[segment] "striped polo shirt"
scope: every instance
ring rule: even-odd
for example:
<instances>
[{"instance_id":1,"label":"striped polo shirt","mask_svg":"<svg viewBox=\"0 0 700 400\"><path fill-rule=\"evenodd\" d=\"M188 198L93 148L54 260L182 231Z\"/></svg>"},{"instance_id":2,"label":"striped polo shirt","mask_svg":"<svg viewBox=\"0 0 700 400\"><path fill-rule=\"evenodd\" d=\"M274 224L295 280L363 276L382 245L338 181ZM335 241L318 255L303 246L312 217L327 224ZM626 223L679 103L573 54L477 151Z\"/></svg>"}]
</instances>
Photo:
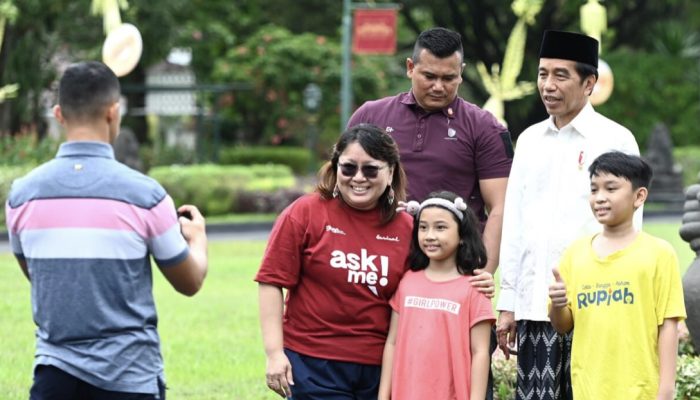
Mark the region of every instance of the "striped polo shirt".
<instances>
[{"instance_id":1,"label":"striped polo shirt","mask_svg":"<svg viewBox=\"0 0 700 400\"><path fill-rule=\"evenodd\" d=\"M156 181L116 161L111 145L98 142L68 142L61 145L56 157L13 183L6 206L7 222L12 251L18 259L26 261L31 280L32 313L37 326L36 365L52 365L104 390L158 394L157 379L163 377L163 366L157 329L157 318L152 291L151 255L160 268L176 265L188 257L188 246L181 234L173 201Z\"/></svg>"}]
</instances>

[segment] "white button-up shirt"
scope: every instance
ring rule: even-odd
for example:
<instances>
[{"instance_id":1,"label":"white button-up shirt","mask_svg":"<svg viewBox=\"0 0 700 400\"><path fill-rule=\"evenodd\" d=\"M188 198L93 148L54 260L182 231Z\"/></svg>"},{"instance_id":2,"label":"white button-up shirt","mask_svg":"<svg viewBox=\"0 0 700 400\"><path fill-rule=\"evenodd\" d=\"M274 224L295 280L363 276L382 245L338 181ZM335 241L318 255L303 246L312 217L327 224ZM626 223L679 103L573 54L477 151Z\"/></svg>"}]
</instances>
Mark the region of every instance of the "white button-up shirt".
<instances>
[{"instance_id":1,"label":"white button-up shirt","mask_svg":"<svg viewBox=\"0 0 700 400\"><path fill-rule=\"evenodd\" d=\"M552 269L557 266L564 250L578 237L599 232L601 227L594 217L589 205L590 183L588 167L602 153L613 150L639 155L639 149L634 137L628 129L594 111L589 102L569 124L558 130L552 117L528 128L519 136L507 187L500 255L500 293L497 305L498 311L514 311L516 320L548 321L547 310L548 288L553 279ZM642 211L640 207L635 213L634 227L641 228Z\"/></svg>"}]
</instances>

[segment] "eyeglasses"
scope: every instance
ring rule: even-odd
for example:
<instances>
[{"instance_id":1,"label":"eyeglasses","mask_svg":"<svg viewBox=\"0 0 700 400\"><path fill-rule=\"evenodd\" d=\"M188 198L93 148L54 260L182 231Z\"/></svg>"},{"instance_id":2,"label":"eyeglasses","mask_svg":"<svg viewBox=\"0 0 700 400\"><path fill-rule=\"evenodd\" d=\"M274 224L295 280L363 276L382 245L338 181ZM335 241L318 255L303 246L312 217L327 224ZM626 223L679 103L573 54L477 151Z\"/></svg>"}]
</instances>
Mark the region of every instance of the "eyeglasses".
<instances>
[{"instance_id":1,"label":"eyeglasses","mask_svg":"<svg viewBox=\"0 0 700 400\"><path fill-rule=\"evenodd\" d=\"M380 169L386 168L386 165L380 167L373 165L363 165L360 169L364 177L368 179L373 179L377 177ZM341 174L347 177L354 177L357 173L358 169L358 165L350 163L343 163L339 164Z\"/></svg>"}]
</instances>

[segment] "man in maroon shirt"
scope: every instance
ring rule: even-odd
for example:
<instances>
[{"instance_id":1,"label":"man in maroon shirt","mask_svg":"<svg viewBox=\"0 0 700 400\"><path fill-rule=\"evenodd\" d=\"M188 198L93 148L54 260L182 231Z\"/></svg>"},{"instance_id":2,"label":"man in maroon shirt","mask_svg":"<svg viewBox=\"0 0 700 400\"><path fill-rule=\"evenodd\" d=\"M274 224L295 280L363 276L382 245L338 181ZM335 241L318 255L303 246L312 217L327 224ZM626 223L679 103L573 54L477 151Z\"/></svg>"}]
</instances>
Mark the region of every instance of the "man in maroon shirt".
<instances>
[{"instance_id":1,"label":"man in maroon shirt","mask_svg":"<svg viewBox=\"0 0 700 400\"><path fill-rule=\"evenodd\" d=\"M432 191L449 190L463 197L482 223L483 235L489 259L485 269L493 274L498 265L503 209L506 185L512 161L513 151L509 132L488 112L458 97L458 91L464 66L461 38L459 34L444 28L432 28L421 33L416 42L412 56L406 60L407 75L411 80L411 91L363 104L350 118L348 128L364 122L376 125L391 135L399 146L401 160L408 178L408 200L423 201Z\"/></svg>"},{"instance_id":2,"label":"man in maroon shirt","mask_svg":"<svg viewBox=\"0 0 700 400\"><path fill-rule=\"evenodd\" d=\"M485 269L493 275L498 267L506 186L513 158L513 149L509 131L488 112L457 96L464 66L463 49L459 33L444 28L436 27L422 32L417 39L412 56L406 60L407 75L411 80L411 91L365 103L350 117L348 128L361 123L371 123L383 129L392 136L399 146L400 157L408 179L407 196L409 200L423 201L432 191L449 190L464 198L480 221L488 259ZM490 373L487 399L492 399L492 377ZM494 331L491 340L491 351L495 350L496 340Z\"/></svg>"}]
</instances>

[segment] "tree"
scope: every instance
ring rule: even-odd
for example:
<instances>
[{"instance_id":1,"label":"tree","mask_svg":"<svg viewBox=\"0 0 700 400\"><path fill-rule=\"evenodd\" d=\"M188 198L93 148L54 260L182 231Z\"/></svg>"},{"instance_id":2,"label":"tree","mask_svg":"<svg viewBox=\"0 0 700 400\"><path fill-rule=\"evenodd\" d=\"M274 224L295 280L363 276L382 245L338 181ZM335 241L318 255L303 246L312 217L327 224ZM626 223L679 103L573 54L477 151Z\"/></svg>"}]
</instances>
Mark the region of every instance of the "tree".
<instances>
[{"instance_id":1,"label":"tree","mask_svg":"<svg viewBox=\"0 0 700 400\"><path fill-rule=\"evenodd\" d=\"M501 61L509 33L517 18L510 10L511 0L473 0L463 1L439 0L428 3L418 0L404 0L401 12L407 26L411 28L415 35L431 25L444 26L460 32L464 41L465 58L471 70L475 60L483 61L488 66ZM605 0L608 17L608 30L602 39L604 52L623 47L630 47L636 49L651 49L653 38L646 34L649 27L666 20L683 18L685 10L691 2L687 0L671 0L663 2L644 0L631 2L624 0ZM579 31L579 8L584 2L546 0L534 24L528 28L528 38L525 51L525 61L521 78L525 80L535 80L540 40L545 29L555 29ZM547 114L536 95L506 104L506 119L512 133L517 134L533 123L545 118ZM477 104L483 104L488 97L474 72L467 71L464 84L466 97ZM428 13L431 18L423 18Z\"/></svg>"},{"instance_id":2,"label":"tree","mask_svg":"<svg viewBox=\"0 0 700 400\"><path fill-rule=\"evenodd\" d=\"M253 92L230 98L229 117L233 118L239 128L235 134L229 133L229 138L240 143L258 143L271 144L288 143L300 145L305 143L306 121L306 112L303 107L303 91L306 85L313 82L321 87L323 95L322 105L319 112L320 124L332 139L337 136L340 74L340 47L337 40L331 40L324 36L307 33L296 35L281 27L268 25L263 27L242 44L228 50L215 64L213 79L225 82L248 80L253 83ZM366 96L376 97L387 88L382 59L372 58L361 58L354 65L354 90Z\"/></svg>"},{"instance_id":3,"label":"tree","mask_svg":"<svg viewBox=\"0 0 700 400\"><path fill-rule=\"evenodd\" d=\"M130 0L128 9L122 15L122 19L126 22L131 22L139 28L144 43L142 56L135 70L120 79L122 85L130 85L137 88L146 86L146 72L147 68L165 59L171 48L175 45L180 25L178 17L180 10L187 8L188 1L184 0ZM132 115L124 119L124 124L129 126L135 134L139 142L144 143L148 142L148 130L145 115ZM144 108L146 92L137 90L127 93L127 100L130 108Z\"/></svg>"},{"instance_id":4,"label":"tree","mask_svg":"<svg viewBox=\"0 0 700 400\"><path fill-rule=\"evenodd\" d=\"M405 58L410 56L416 36L423 30L432 26L443 26L460 32L463 38L467 67L460 95L481 106L487 100L488 95L475 68L476 61L482 61L488 67L503 60L508 36L517 19L510 9L513 0L436 0L429 2L418 0L402 0L400 9L398 53L394 58L383 58L385 84L377 96L387 96L409 87L405 75ZM210 47L206 59L214 58L223 48L240 45L262 21L275 23L293 33L310 32L324 35L330 41L338 40L341 12L341 2L325 3L326 7L317 7L322 0L298 0L292 8L287 0L242 0L236 3L236 21L231 20L232 13L223 12L224 6L219 5L220 20L225 21L225 26L215 24L218 35L227 39L214 47L209 39L200 43ZM685 26L693 21L685 11L694 6L691 0L671 0L664 2L645 0L631 2L624 0L605 0L608 17L608 29L603 38L603 48L606 52L621 48L652 49L655 38L648 29L670 20L681 20ZM546 0L533 25L528 27L524 63L520 80L535 80L540 40L544 29L580 30L579 7L584 3L558 0ZM547 117L544 108L535 94L506 104L506 119L514 136L533 123ZM355 106L375 96L358 88L358 81L354 79ZM353 56L354 64L369 58L364 56ZM206 69L198 69L198 76L207 76ZM392 0L375 0L367 3L386 3ZM199 58L195 49L195 64L203 62ZM355 67L353 74L359 74Z\"/></svg>"},{"instance_id":5,"label":"tree","mask_svg":"<svg viewBox=\"0 0 700 400\"><path fill-rule=\"evenodd\" d=\"M66 63L86 59L101 60L101 48L104 38L101 18L90 14L90 0L23 0L16 3L17 17L14 23L7 25L0 54L0 80L2 84L16 82L21 86L17 98L0 105L0 132L36 131L42 136L45 132L44 112L56 99L49 94L60 70ZM145 84L145 68L164 58L173 44L178 23L176 11L184 5L186 0L129 0L129 9L122 13L122 19L139 26L144 42L144 51L138 67L133 73L122 79L123 83ZM135 130L141 140L145 140L145 128ZM139 104L137 99L130 105Z\"/></svg>"},{"instance_id":6,"label":"tree","mask_svg":"<svg viewBox=\"0 0 700 400\"><path fill-rule=\"evenodd\" d=\"M339 47L341 3L322 0L241 0L233 1L191 0L129 0L129 7L121 18L140 27L144 42L144 54L136 70L121 80L125 84L143 85L147 67L163 59L172 46L191 47L197 80L204 83L246 81L256 84L256 94L278 93L289 111L282 110L273 102L237 96L228 114L240 127L241 137L253 140L270 140L276 133L285 136L285 131L300 131L304 120L300 97L303 85L313 78L324 82L324 106L319 118L331 133L338 128L330 121L337 117L340 51ZM15 2L18 10L17 20L8 27L0 54L0 85L17 82L21 88L18 97L0 106L0 131L16 132L27 126L36 126L42 131L44 103L54 101L44 95L55 80L57 67L67 61L87 58L99 59L103 39L100 18L88 14L90 0L23 0ZM398 50L396 57L353 56L354 96L357 105L368 99L389 95L409 88L405 73L405 58L409 57L417 34L430 26L444 26L462 33L467 66L460 95L481 106L488 96L475 69L475 61L483 61L487 68L503 59L508 36L517 20L511 9L512 0L402 0L399 21ZM659 32L668 32L669 21L674 21L682 32L693 32L700 28L700 6L694 0L639 1L607 0L608 30L603 36L603 55L624 49L631 51L657 51ZM520 80L535 80L539 45L544 28L579 30L579 8L584 1L546 0L533 25L528 27L524 62ZM514 136L529 125L544 118L546 113L536 94L506 104L506 119ZM270 33L272 24L283 29L293 51L276 42L262 45L268 52L264 60L255 60L256 46L261 44L262 32ZM239 74L239 69L253 73L269 67L282 75L275 80L272 76ZM295 62L283 62L283 57L270 59L270 54L287 55ZM130 98L130 106L140 106L144 98ZM290 122L281 129L276 126L283 115ZM146 129L136 126L135 130L144 141ZM313 76L299 72L299 67L319 73ZM234 49L250 49L246 55L234 53ZM324 46L314 44L317 37L325 38ZM657 76L672 70L662 67ZM386 3L390 0L375 0L368 3Z\"/></svg>"},{"instance_id":7,"label":"tree","mask_svg":"<svg viewBox=\"0 0 700 400\"><path fill-rule=\"evenodd\" d=\"M182 23L178 41L179 45L193 48L193 66L197 76L206 81L211 78L214 68L214 62L231 48L242 45L247 39L256 34L261 27L268 25L281 26L293 34L312 33L333 39L339 38L343 2L322 0L296 0L292 3L288 0L240 0L233 2L202 0L192 0L179 10L179 18Z\"/></svg>"},{"instance_id":8,"label":"tree","mask_svg":"<svg viewBox=\"0 0 700 400\"><path fill-rule=\"evenodd\" d=\"M41 103L41 93L53 79L53 74L45 70L45 65L50 63L46 53L53 53L55 46L51 44L50 25L45 24L46 20L52 20L57 14L56 6L60 6L59 2L44 7L35 0L29 0L16 3L17 11L17 17L14 22L7 24L0 54L0 79L3 85L10 83L18 83L21 88L16 98L0 105L2 119L0 123L0 132L16 132L29 125L36 124L40 130L42 128Z\"/></svg>"}]
</instances>

